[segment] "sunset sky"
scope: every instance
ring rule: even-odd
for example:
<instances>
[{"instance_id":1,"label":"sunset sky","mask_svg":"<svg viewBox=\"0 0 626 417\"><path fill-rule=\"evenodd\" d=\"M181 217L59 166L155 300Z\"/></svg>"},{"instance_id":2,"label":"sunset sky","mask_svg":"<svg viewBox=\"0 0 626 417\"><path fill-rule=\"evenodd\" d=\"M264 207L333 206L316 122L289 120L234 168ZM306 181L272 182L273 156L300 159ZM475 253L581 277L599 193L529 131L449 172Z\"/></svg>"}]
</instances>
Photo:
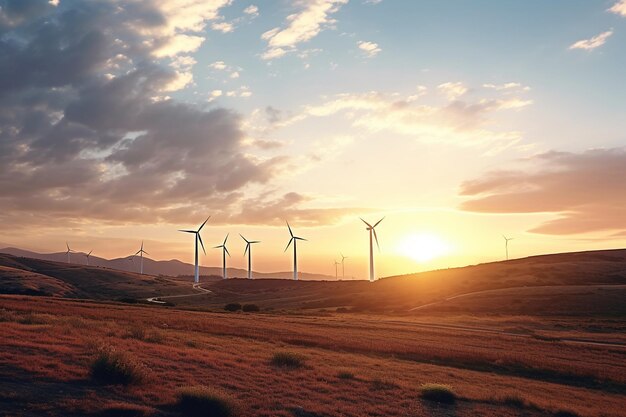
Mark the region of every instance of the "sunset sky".
<instances>
[{"instance_id":1,"label":"sunset sky","mask_svg":"<svg viewBox=\"0 0 626 417\"><path fill-rule=\"evenodd\" d=\"M62 252L67 240L73 249L108 258L131 255L144 241L151 258L193 261L193 237L176 229L195 228L211 215L202 235L207 249L201 265L220 266L221 252L215 248L229 232L230 266L246 267L240 234L263 242L254 248L254 269L266 272L291 270L291 255L283 252L289 237L285 221L310 242L299 243L300 271L334 275L334 260L346 254L346 275L364 278L367 274L368 236L360 217L372 222L386 216L377 229L381 250L375 254L378 277L504 259L504 234L512 238L510 256L626 247L626 0L489 0L461 1L419 0L158 0L146 1L0 0L0 245L46 252Z\"/></svg>"}]
</instances>

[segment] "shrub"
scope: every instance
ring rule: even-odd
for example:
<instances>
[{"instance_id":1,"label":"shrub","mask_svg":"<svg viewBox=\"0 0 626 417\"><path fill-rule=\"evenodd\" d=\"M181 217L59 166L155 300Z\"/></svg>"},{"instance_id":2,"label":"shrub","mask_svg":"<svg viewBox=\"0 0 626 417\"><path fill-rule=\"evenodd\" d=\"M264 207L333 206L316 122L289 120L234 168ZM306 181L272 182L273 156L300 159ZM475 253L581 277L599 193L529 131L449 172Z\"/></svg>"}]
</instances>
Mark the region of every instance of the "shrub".
<instances>
[{"instance_id":1,"label":"shrub","mask_svg":"<svg viewBox=\"0 0 626 417\"><path fill-rule=\"evenodd\" d=\"M442 403L450 404L454 403L456 399L456 395L452 389L449 385L441 384L430 383L428 384L423 384L420 388L420 394L422 398L431 401Z\"/></svg>"},{"instance_id":2,"label":"shrub","mask_svg":"<svg viewBox=\"0 0 626 417\"><path fill-rule=\"evenodd\" d=\"M229 395L221 390L215 388L204 386L194 386L179 389L178 393L177 407L185 416L194 417L206 416L217 417L231 417L238 415L238 406L234 399Z\"/></svg>"},{"instance_id":3,"label":"shrub","mask_svg":"<svg viewBox=\"0 0 626 417\"><path fill-rule=\"evenodd\" d=\"M579 414L570 410L559 410L553 415L556 417L579 417Z\"/></svg>"},{"instance_id":4,"label":"shrub","mask_svg":"<svg viewBox=\"0 0 626 417\"><path fill-rule=\"evenodd\" d=\"M351 372L347 371L340 371L337 375L338 378L343 379L355 379L355 375Z\"/></svg>"},{"instance_id":5,"label":"shrub","mask_svg":"<svg viewBox=\"0 0 626 417\"><path fill-rule=\"evenodd\" d=\"M242 309L242 305L239 303L228 303L230 304L226 304L224 308L226 311L230 311L232 312L237 311Z\"/></svg>"},{"instance_id":6,"label":"shrub","mask_svg":"<svg viewBox=\"0 0 626 417\"><path fill-rule=\"evenodd\" d=\"M120 384L125 385L142 382L146 379L147 371L144 365L127 353L119 351L113 348L100 348L96 359L92 362L90 371L92 378L99 382L107 384Z\"/></svg>"},{"instance_id":7,"label":"shrub","mask_svg":"<svg viewBox=\"0 0 626 417\"><path fill-rule=\"evenodd\" d=\"M300 368L304 366L305 362L304 356L298 353L287 351L283 351L281 352L276 352L273 356L271 360L271 364L276 367L293 368Z\"/></svg>"},{"instance_id":8,"label":"shrub","mask_svg":"<svg viewBox=\"0 0 626 417\"><path fill-rule=\"evenodd\" d=\"M394 380L377 378L372 381L371 389L375 391L385 390L389 390L393 389L398 388L398 385L393 381Z\"/></svg>"},{"instance_id":9,"label":"shrub","mask_svg":"<svg viewBox=\"0 0 626 417\"><path fill-rule=\"evenodd\" d=\"M244 304L242 308L243 311L246 312L256 312L260 311L260 307L255 304Z\"/></svg>"}]
</instances>

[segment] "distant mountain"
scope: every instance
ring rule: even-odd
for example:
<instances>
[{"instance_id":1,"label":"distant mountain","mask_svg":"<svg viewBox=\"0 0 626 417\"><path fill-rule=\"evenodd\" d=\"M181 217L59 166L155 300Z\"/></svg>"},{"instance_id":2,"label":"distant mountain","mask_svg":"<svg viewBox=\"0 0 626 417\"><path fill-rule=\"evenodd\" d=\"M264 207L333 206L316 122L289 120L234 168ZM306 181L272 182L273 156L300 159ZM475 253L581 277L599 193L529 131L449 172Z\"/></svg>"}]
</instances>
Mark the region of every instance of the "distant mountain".
<instances>
[{"instance_id":1,"label":"distant mountain","mask_svg":"<svg viewBox=\"0 0 626 417\"><path fill-rule=\"evenodd\" d=\"M151 275L163 275L168 276L193 275L194 265L177 260L159 261L144 257L144 273ZM106 259L91 255L89 259L90 266L96 266L131 272L139 272L139 260L138 256L132 261L127 258ZM67 262L67 256L65 252L43 254L12 247L0 248L0 252L16 256L59 262ZM281 279L291 279L293 275L292 271L264 273L253 271L251 276L258 279L276 278ZM322 274L300 273L300 280L334 280L334 277ZM200 267L200 274L204 276L222 276L222 267ZM87 265L86 253L76 252L69 255L72 264ZM239 277L247 277L247 270L236 268L227 268L228 276L232 278Z\"/></svg>"}]
</instances>

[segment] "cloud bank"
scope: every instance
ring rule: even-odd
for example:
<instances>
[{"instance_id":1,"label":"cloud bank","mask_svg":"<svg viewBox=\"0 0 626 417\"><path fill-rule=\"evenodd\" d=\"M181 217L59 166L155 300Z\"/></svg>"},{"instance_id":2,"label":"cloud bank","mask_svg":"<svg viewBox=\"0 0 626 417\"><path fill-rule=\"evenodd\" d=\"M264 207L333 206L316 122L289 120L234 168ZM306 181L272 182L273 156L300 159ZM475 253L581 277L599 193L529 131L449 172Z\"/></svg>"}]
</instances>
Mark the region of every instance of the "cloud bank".
<instances>
[{"instance_id":1,"label":"cloud bank","mask_svg":"<svg viewBox=\"0 0 626 417\"><path fill-rule=\"evenodd\" d=\"M529 161L532 166L527 171L498 171L489 173L480 178L462 183L460 195L470 198L462 204L461 208L468 211L490 213L557 213L559 217L533 228L532 232L557 235L563 235L602 231L625 234L626 227L626 148L592 150L581 153L559 152L550 152L538 155Z\"/></svg>"}]
</instances>

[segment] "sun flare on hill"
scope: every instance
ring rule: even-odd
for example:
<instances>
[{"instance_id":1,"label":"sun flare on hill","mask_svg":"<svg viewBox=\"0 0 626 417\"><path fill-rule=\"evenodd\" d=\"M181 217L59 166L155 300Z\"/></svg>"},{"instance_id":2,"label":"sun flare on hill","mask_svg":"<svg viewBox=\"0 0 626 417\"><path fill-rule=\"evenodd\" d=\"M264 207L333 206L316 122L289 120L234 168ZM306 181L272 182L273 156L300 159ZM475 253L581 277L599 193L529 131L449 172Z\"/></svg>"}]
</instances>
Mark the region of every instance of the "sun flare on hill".
<instances>
[{"instance_id":1,"label":"sun flare on hill","mask_svg":"<svg viewBox=\"0 0 626 417\"><path fill-rule=\"evenodd\" d=\"M418 262L426 262L442 256L450 252L450 245L438 236L430 233L420 233L407 236L398 244L398 252L404 256L408 257Z\"/></svg>"}]
</instances>

